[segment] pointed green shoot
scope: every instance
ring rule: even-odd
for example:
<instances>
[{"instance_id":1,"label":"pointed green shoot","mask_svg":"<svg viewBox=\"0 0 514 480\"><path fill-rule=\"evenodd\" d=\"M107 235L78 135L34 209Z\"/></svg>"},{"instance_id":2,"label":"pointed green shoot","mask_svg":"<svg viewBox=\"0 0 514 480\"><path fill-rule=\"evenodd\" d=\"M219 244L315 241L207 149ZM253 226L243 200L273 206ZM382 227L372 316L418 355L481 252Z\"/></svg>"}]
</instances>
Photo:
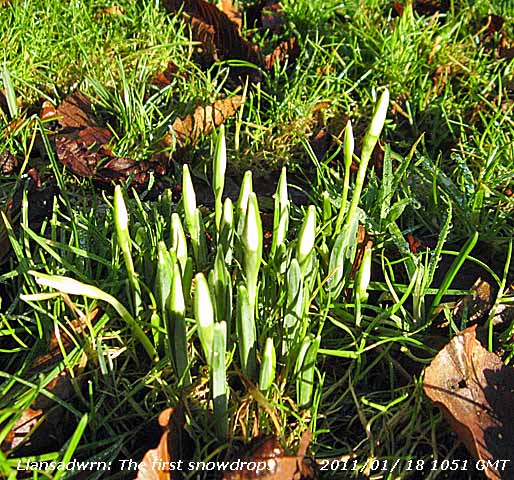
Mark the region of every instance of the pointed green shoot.
<instances>
[{"instance_id":1,"label":"pointed green shoot","mask_svg":"<svg viewBox=\"0 0 514 480\"><path fill-rule=\"evenodd\" d=\"M242 239L244 248L244 271L250 304L254 307L256 303L257 293L257 287L259 271L262 259L263 237L262 226L258 203L255 193L251 192L248 198L248 202L245 226Z\"/></svg>"},{"instance_id":2,"label":"pointed green shoot","mask_svg":"<svg viewBox=\"0 0 514 480\"><path fill-rule=\"evenodd\" d=\"M298 241L296 249L296 257L303 271L304 271L315 243L316 235L316 212L315 208L312 204L308 209L298 236Z\"/></svg>"},{"instance_id":3,"label":"pointed green shoot","mask_svg":"<svg viewBox=\"0 0 514 480\"><path fill-rule=\"evenodd\" d=\"M206 360L209 365L212 358L212 350L214 326L214 311L211 297L207 281L203 273L198 273L195 277L194 311L200 340L205 356Z\"/></svg>"},{"instance_id":4,"label":"pointed green shoot","mask_svg":"<svg viewBox=\"0 0 514 480\"><path fill-rule=\"evenodd\" d=\"M193 235L194 223L194 213L196 209L196 196L193 185L190 172L188 167L186 164L183 166L182 187L182 198L183 202L185 219L187 228L190 234Z\"/></svg>"},{"instance_id":5,"label":"pointed green shoot","mask_svg":"<svg viewBox=\"0 0 514 480\"><path fill-rule=\"evenodd\" d=\"M350 120L348 120L345 131L344 140L344 170L343 189L341 197L341 203L339 213L336 221L335 232L339 233L341 228L346 210L350 180L351 164L352 166L354 147L354 139L352 125Z\"/></svg>"},{"instance_id":6,"label":"pointed green shoot","mask_svg":"<svg viewBox=\"0 0 514 480\"><path fill-rule=\"evenodd\" d=\"M171 290L168 303L169 309L168 338L170 350L170 354L173 361L177 376L185 386L191 385L191 377L188 369L189 361L187 350L187 335L185 321L185 313L186 311L183 290L180 268L176 261L173 265L173 272Z\"/></svg>"},{"instance_id":7,"label":"pointed green shoot","mask_svg":"<svg viewBox=\"0 0 514 480\"><path fill-rule=\"evenodd\" d=\"M276 193L275 194L274 217L274 223L272 243L270 256L273 258L278 250L285 242L288 228L289 216L289 205L287 183L287 177L286 168L283 167L279 180Z\"/></svg>"},{"instance_id":8,"label":"pointed green shoot","mask_svg":"<svg viewBox=\"0 0 514 480\"><path fill-rule=\"evenodd\" d=\"M268 337L266 340L260 372L259 385L260 390L264 391L268 391L271 387L275 378L276 364L276 354L273 339Z\"/></svg>"},{"instance_id":9,"label":"pointed green shoot","mask_svg":"<svg viewBox=\"0 0 514 480\"><path fill-rule=\"evenodd\" d=\"M231 200L228 196L225 200L223 207L223 215L221 221L219 240L219 245L222 246L225 257L225 261L228 266L232 263L233 246L234 228L234 220L233 205Z\"/></svg>"},{"instance_id":10,"label":"pointed green shoot","mask_svg":"<svg viewBox=\"0 0 514 480\"><path fill-rule=\"evenodd\" d=\"M240 194L238 200L236 204L237 228L237 233L239 237L242 235L244 229L246 218L246 214L248 202L249 195L253 190L252 175L252 171L246 171L244 175L240 190Z\"/></svg>"},{"instance_id":11,"label":"pointed green shoot","mask_svg":"<svg viewBox=\"0 0 514 480\"><path fill-rule=\"evenodd\" d=\"M122 191L120 185L116 185L114 196L114 220L117 236L117 242L122 252L128 275L129 282L132 288L134 304L134 310L136 317L141 310L141 290L137 276L135 271L131 253L131 241L128 224L129 219Z\"/></svg>"}]
</instances>

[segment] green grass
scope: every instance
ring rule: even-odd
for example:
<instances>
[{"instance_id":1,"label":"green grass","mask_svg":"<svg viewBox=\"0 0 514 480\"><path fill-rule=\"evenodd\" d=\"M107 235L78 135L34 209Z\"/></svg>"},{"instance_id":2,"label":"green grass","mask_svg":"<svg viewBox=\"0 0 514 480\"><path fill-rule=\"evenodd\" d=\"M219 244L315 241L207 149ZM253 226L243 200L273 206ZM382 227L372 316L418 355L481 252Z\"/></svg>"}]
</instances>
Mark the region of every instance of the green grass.
<instances>
[{"instance_id":1,"label":"green grass","mask_svg":"<svg viewBox=\"0 0 514 480\"><path fill-rule=\"evenodd\" d=\"M510 254L513 222L514 121L514 60L495 56L500 34L484 35L489 12L505 16L505 37L514 44L514 11L507 2L468 2L435 18L406 11L399 18L385 2L284 1L285 35L295 34L302 50L296 62L264 73L261 85L240 88L228 77L229 63L200 68L186 23L158 9L159 2L117 2L124 14L101 14L102 3L15 1L0 10L3 82L9 107L0 111L0 153L7 150L20 161L13 174L0 176L0 205L4 211L12 198L18 207L8 227L0 229L0 245L11 244L11 255L0 262L0 442L38 395L55 400L32 450L22 448L0 454L0 471L9 479L23 478L16 468L19 459L89 459L116 463L121 459L139 459L159 439L156 416L169 405L184 404L194 460L225 458L256 431L277 435L294 451L305 427L314 433L309 453L318 459L352 457L360 467L369 459L402 459L396 472L375 478L415 478L406 468L408 459L466 459L468 455L422 392L422 369L467 320L451 318L450 303L466 293L477 276L486 276L499 291L497 304L512 301ZM115 135L114 153L143 161L164 150L171 157L168 173L137 193L130 184L115 193L71 174L57 162L51 142L54 126L36 121L43 99L57 104L78 87L89 95ZM225 123L227 172L225 177L219 131L203 137L183 152L160 142L174 121L204 104L245 91L244 107ZM381 137L384 147L382 166L366 164L363 142L375 105L386 86L392 98ZM356 229L359 222L373 238L372 262L352 273ZM501 348L508 363L513 356L512 325L494 326L483 319L491 347ZM274 224L263 229L282 233L280 244L259 246L251 238L272 212ZM35 357L47 353L49 338L60 331L57 364L33 368ZM336 138L323 158L317 158L309 143L322 127ZM149 81L172 60L181 72L161 91ZM196 197L184 182L185 200L174 200L171 189L183 183L181 161L189 161ZM238 203L239 188L245 169L251 169L256 196ZM44 187L58 192L55 197L34 192L26 176L30 168L38 168ZM66 396L59 397L51 383L63 368L70 372ZM208 303L195 287L204 275L212 297L212 313L201 309ZM432 247L417 253L410 252L405 235L414 234ZM91 474L89 478L134 478L115 469ZM170 248L185 238L178 223L185 228L189 252L183 257ZM288 166L289 198L283 183L273 199L282 166ZM312 207L295 203L295 183L301 185ZM206 188L217 198L213 209L200 206ZM80 283L55 284L43 275L70 277ZM247 30L269 52L273 39ZM344 129L349 118L354 130L355 156ZM219 197L232 188L235 211ZM43 201L49 202L38 222L32 217ZM362 175L348 172L354 159L362 166ZM71 322L81 318L81 333ZM439 471L426 478L446 478Z\"/></svg>"}]
</instances>

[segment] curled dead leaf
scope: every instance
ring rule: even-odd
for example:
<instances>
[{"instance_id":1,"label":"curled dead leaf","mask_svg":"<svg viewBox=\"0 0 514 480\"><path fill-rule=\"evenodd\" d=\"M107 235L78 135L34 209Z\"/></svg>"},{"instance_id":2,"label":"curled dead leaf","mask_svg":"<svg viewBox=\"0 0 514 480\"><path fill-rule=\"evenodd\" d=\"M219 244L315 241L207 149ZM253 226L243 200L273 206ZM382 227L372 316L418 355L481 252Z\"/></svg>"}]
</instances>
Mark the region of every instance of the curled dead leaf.
<instances>
[{"instance_id":1,"label":"curled dead leaf","mask_svg":"<svg viewBox=\"0 0 514 480\"><path fill-rule=\"evenodd\" d=\"M505 365L497 355L486 350L476 338L476 325L457 334L437 355L425 370L423 385L425 393L442 411L445 418L471 454L476 458L487 463L486 476L491 479L514 479L514 411L512 407L514 400L514 367ZM496 460L507 460L505 469L499 472L494 465Z\"/></svg>"},{"instance_id":2,"label":"curled dead leaf","mask_svg":"<svg viewBox=\"0 0 514 480\"><path fill-rule=\"evenodd\" d=\"M162 5L169 13L177 13L182 7L182 12L186 14L195 40L201 43L212 61L235 59L247 61L256 65L261 65L261 59L259 49L240 35L237 25L222 11L215 6L203 0L190 0L186 2L179 0L165 0Z\"/></svg>"}]
</instances>

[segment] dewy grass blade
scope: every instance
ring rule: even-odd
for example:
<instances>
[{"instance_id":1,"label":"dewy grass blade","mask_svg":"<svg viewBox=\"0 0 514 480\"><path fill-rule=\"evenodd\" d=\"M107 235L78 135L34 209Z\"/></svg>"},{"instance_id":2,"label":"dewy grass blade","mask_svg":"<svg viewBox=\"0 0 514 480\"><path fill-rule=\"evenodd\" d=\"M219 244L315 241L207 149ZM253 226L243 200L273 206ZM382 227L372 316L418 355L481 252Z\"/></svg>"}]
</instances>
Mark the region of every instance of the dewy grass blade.
<instances>
[{"instance_id":1,"label":"dewy grass blade","mask_svg":"<svg viewBox=\"0 0 514 480\"><path fill-rule=\"evenodd\" d=\"M238 344L241 366L241 368L246 377L252 380L256 379L256 349L257 345L256 340L255 310L250 302L247 289L243 284L239 284L237 289L236 320L236 324Z\"/></svg>"},{"instance_id":2,"label":"dewy grass blade","mask_svg":"<svg viewBox=\"0 0 514 480\"><path fill-rule=\"evenodd\" d=\"M470 254L477 242L479 235L476 231L471 238L467 241L460 251L458 256L456 257L445 276L437 293L432 303L430 310L429 318L433 318L432 317L436 308L439 304L442 298L446 293L463 264Z\"/></svg>"},{"instance_id":3,"label":"dewy grass blade","mask_svg":"<svg viewBox=\"0 0 514 480\"><path fill-rule=\"evenodd\" d=\"M332 226L332 207L330 198L330 194L326 191L323 191L322 196L321 194L322 200L322 207L324 232L329 238L332 234L333 229Z\"/></svg>"},{"instance_id":4,"label":"dewy grass blade","mask_svg":"<svg viewBox=\"0 0 514 480\"><path fill-rule=\"evenodd\" d=\"M228 420L227 412L228 402L228 387L226 375L226 366L225 362L226 352L226 322L223 321L214 325L213 334L213 340L212 357L210 361L212 386L212 392L215 426L219 438L226 438L227 434Z\"/></svg>"},{"instance_id":5,"label":"dewy grass blade","mask_svg":"<svg viewBox=\"0 0 514 480\"><path fill-rule=\"evenodd\" d=\"M178 379L182 381L185 386L191 385L191 378L188 367L189 361L187 350L187 335L185 321L185 314L186 310L184 298L180 267L176 261L173 265L173 271L171 289L168 305L169 307L168 330L168 340L170 348L170 354L175 367Z\"/></svg>"},{"instance_id":6,"label":"dewy grass blade","mask_svg":"<svg viewBox=\"0 0 514 480\"><path fill-rule=\"evenodd\" d=\"M32 271L28 273L35 277L37 283L71 295L82 295L86 297L104 301L112 306L132 330L136 339L140 341L149 356L153 360L156 356L155 348L139 325L124 306L114 297L94 286L79 282L69 277L61 276L54 276Z\"/></svg>"},{"instance_id":7,"label":"dewy grass blade","mask_svg":"<svg viewBox=\"0 0 514 480\"><path fill-rule=\"evenodd\" d=\"M216 230L219 236L220 231L223 205L222 207L222 198L225 179L226 163L227 165L225 136L224 125L222 124L219 131L216 146L213 165L213 185L215 201L215 212Z\"/></svg>"},{"instance_id":8,"label":"dewy grass blade","mask_svg":"<svg viewBox=\"0 0 514 480\"><path fill-rule=\"evenodd\" d=\"M259 382L259 386L260 390L264 391L268 391L272 385L275 378L276 364L276 354L273 339L268 337L266 341L261 364Z\"/></svg>"},{"instance_id":9,"label":"dewy grass blade","mask_svg":"<svg viewBox=\"0 0 514 480\"><path fill-rule=\"evenodd\" d=\"M207 363L210 365L212 357L214 322L214 311L211 297L207 281L203 273L198 273L195 277L194 311L198 332Z\"/></svg>"},{"instance_id":10,"label":"dewy grass blade","mask_svg":"<svg viewBox=\"0 0 514 480\"><path fill-rule=\"evenodd\" d=\"M248 198L248 203L245 226L242 239L244 248L244 271L249 300L253 308L256 306L258 277L262 259L263 237L262 226L258 203L256 195L252 191Z\"/></svg>"},{"instance_id":11,"label":"dewy grass blade","mask_svg":"<svg viewBox=\"0 0 514 480\"><path fill-rule=\"evenodd\" d=\"M118 244L122 252L126 267L130 284L133 291L134 307L135 316L138 316L141 310L141 290L137 276L135 271L131 253L131 240L129 232L128 223L129 219L128 214L120 185L116 185L114 196L114 221L117 234L117 238Z\"/></svg>"},{"instance_id":12,"label":"dewy grass blade","mask_svg":"<svg viewBox=\"0 0 514 480\"><path fill-rule=\"evenodd\" d=\"M2 78L5 91L5 97L7 105L11 119L17 118L19 113L16 95L14 87L11 76L4 62L4 66L2 70Z\"/></svg>"}]
</instances>

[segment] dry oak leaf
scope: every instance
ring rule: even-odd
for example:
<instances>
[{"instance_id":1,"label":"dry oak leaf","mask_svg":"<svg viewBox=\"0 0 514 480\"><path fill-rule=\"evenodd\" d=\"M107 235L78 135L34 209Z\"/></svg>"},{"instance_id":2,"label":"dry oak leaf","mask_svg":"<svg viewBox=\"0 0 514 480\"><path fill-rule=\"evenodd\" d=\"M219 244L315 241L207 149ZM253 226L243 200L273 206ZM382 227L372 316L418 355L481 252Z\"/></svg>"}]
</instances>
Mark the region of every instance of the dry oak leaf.
<instances>
[{"instance_id":1,"label":"dry oak leaf","mask_svg":"<svg viewBox=\"0 0 514 480\"><path fill-rule=\"evenodd\" d=\"M441 410L452 429L474 457L486 463L487 467L484 473L491 479L514 479L514 367L505 365L497 355L486 350L476 338L476 325L459 333L438 353L429 366L425 369L423 385L425 393ZM507 461L504 469L498 470L494 461Z\"/></svg>"},{"instance_id":2,"label":"dry oak leaf","mask_svg":"<svg viewBox=\"0 0 514 480\"><path fill-rule=\"evenodd\" d=\"M164 139L164 143L169 146L174 144L174 138L179 146L183 146L188 143L193 144L204 135L209 134L214 128L220 126L228 118L234 115L242 105L243 101L242 96L236 96L216 101L214 104L205 106L197 106L193 114L188 115L182 119L177 118L172 125L173 133L168 134Z\"/></svg>"},{"instance_id":3,"label":"dry oak leaf","mask_svg":"<svg viewBox=\"0 0 514 480\"><path fill-rule=\"evenodd\" d=\"M182 7L182 12L187 14L194 38L202 44L213 61L235 59L247 61L256 65L261 65L261 57L258 47L241 37L236 24L223 12L213 5L203 0L163 0L163 6L169 13L177 13Z\"/></svg>"},{"instance_id":4,"label":"dry oak leaf","mask_svg":"<svg viewBox=\"0 0 514 480\"><path fill-rule=\"evenodd\" d=\"M222 480L313 480L317 478L314 468L305 458L311 437L311 430L306 430L302 436L296 456L286 456L277 438L273 437L267 439L258 446L249 456L243 459L247 462L255 462L256 465L264 466L265 468L250 470L245 468L238 470L224 472Z\"/></svg>"}]
</instances>

